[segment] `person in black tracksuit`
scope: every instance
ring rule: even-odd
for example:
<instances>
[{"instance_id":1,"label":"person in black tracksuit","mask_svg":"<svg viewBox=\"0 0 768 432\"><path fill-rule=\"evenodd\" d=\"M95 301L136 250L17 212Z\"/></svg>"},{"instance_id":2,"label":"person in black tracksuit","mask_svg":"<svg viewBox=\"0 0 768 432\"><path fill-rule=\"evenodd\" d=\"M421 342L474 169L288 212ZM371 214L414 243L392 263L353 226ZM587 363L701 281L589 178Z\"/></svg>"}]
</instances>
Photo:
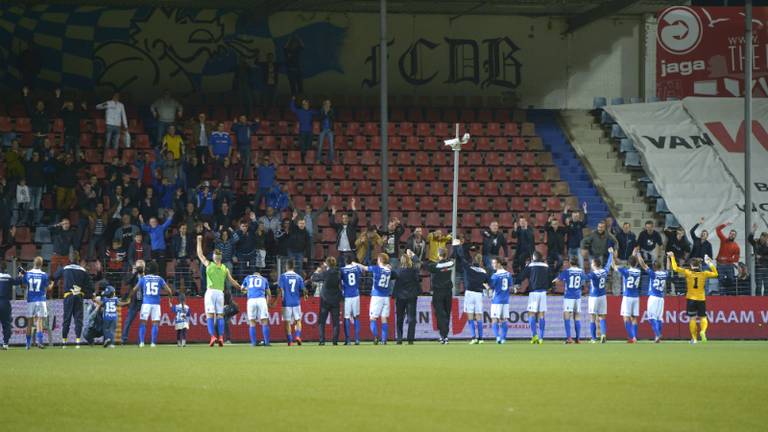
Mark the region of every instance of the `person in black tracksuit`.
<instances>
[{"instance_id":1,"label":"person in black tracksuit","mask_svg":"<svg viewBox=\"0 0 768 432\"><path fill-rule=\"evenodd\" d=\"M403 326L406 315L408 319L408 333L407 331L408 344L413 344L415 338L416 312L417 298L420 291L421 284L420 269L420 262L412 251L408 250L400 258L400 268L393 270L395 281L393 292L396 303L396 326L397 344L402 344L403 336Z\"/></svg>"},{"instance_id":2,"label":"person in black tracksuit","mask_svg":"<svg viewBox=\"0 0 768 432\"><path fill-rule=\"evenodd\" d=\"M143 303L143 297L142 290L137 290L132 294L134 298L130 298L129 308L122 331L121 336L122 345L126 345L128 341L128 337L131 325L139 314ZM143 276L145 271L145 262L142 260L137 260L133 268L132 273L127 276L126 280L124 280L124 285L131 287L135 287L138 283L139 278Z\"/></svg>"},{"instance_id":3,"label":"person in black tracksuit","mask_svg":"<svg viewBox=\"0 0 768 432\"><path fill-rule=\"evenodd\" d=\"M338 344L340 328L339 318L340 312L340 304L343 298L342 294L341 277L335 257L328 257L323 265L317 268L311 277L312 282L323 282L320 298L319 335L319 345L325 345L325 326L329 313L331 317L332 333L332 342L334 346Z\"/></svg>"},{"instance_id":4,"label":"person in black tracksuit","mask_svg":"<svg viewBox=\"0 0 768 432\"><path fill-rule=\"evenodd\" d=\"M467 252L459 239L453 240L453 256L456 261L456 265L462 267L465 292L464 299L464 312L467 316L472 332L472 337L471 344L482 343L484 319L483 312L483 301L482 297L485 286L490 280L489 275L483 267L482 254L477 254L471 257L468 250Z\"/></svg>"},{"instance_id":5,"label":"person in black tracksuit","mask_svg":"<svg viewBox=\"0 0 768 432\"><path fill-rule=\"evenodd\" d=\"M83 297L93 292L93 281L83 266L85 261L80 261L77 252L75 252L72 262L80 262L80 265L76 264L69 264L58 269L54 275L51 287L58 281L63 279L64 287L64 311L62 331L63 347L66 347L72 318L74 317L75 321L75 329L76 347L79 347L80 337L82 332L83 322Z\"/></svg>"},{"instance_id":6,"label":"person in black tracksuit","mask_svg":"<svg viewBox=\"0 0 768 432\"><path fill-rule=\"evenodd\" d=\"M452 277L452 271L454 268L454 261L447 259L447 254L446 250L441 248L438 252L439 261L435 263L430 262L426 263L426 269L431 275L432 303L440 336L440 341L443 345L448 342L448 336L452 306L452 292L453 288Z\"/></svg>"},{"instance_id":7,"label":"person in black tracksuit","mask_svg":"<svg viewBox=\"0 0 768 432\"><path fill-rule=\"evenodd\" d=\"M11 326L12 316L11 301L14 291L13 287L21 284L22 280L20 277L15 278L10 275L0 271L0 325L2 325L3 339L2 349L7 350L11 335Z\"/></svg>"}]
</instances>

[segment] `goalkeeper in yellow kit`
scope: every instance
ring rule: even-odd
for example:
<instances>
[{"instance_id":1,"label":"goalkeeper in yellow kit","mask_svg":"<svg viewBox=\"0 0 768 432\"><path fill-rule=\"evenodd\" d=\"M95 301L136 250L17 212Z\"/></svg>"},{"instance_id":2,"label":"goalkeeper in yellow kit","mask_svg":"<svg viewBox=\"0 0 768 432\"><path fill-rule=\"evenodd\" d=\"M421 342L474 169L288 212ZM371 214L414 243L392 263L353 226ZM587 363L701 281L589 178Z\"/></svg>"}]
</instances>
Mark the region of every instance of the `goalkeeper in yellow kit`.
<instances>
[{"instance_id":1,"label":"goalkeeper in yellow kit","mask_svg":"<svg viewBox=\"0 0 768 432\"><path fill-rule=\"evenodd\" d=\"M707 278L718 278L717 269L710 257L705 255L704 261L709 266L710 271L701 271L701 259L697 258L690 259L690 264L691 270L685 269L678 267L673 252L668 252L668 256L670 257L672 270L684 276L687 284L687 291L686 295L687 303L687 314L689 317L689 327L692 338L691 343L693 344L697 343L697 317L700 324L700 330L698 333L702 343L707 341L706 333L708 325L708 320L706 316L706 306L705 287Z\"/></svg>"}]
</instances>

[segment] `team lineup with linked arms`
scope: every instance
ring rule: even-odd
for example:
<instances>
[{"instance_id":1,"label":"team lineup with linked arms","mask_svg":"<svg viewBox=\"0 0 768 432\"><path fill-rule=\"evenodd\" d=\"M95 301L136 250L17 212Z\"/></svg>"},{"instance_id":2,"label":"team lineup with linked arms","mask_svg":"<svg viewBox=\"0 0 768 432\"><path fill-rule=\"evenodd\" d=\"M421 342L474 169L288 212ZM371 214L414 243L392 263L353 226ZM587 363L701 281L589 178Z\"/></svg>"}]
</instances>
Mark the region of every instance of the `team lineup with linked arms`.
<instances>
[{"instance_id":1,"label":"team lineup with linked arms","mask_svg":"<svg viewBox=\"0 0 768 432\"><path fill-rule=\"evenodd\" d=\"M328 256L310 275L303 275L297 262L289 258L284 261L283 272L273 281L256 270L238 282L222 260L222 250L216 249L208 256L203 251L203 236L195 236L197 257L205 270L204 316L210 338L209 347L224 346L225 318L225 293L229 287L246 295L250 342L254 347L271 345L269 311L280 307L288 345L302 345L302 301L308 298L308 284L320 284L320 345L325 345L325 327L329 317L333 329L332 344L339 344L341 321L344 329L344 345L361 344L361 290L366 283L371 288L369 300L370 338L374 344L388 344L390 309L396 309L396 342L413 344L417 294L421 293L420 270L426 270L430 275L434 310L442 344L448 343L454 270L463 281L464 294L462 308L471 330L470 344L484 344L485 297L491 298L489 314L495 343L506 344L511 310L510 295L522 293L521 286L527 284L528 301L525 312L531 333L530 344L541 344L545 341L547 297L556 283L563 286L563 318L566 344L582 342L582 298L586 296L590 343L606 343L607 337L608 292L612 274L620 280L622 297L620 314L624 322L627 343L637 343L641 296L647 296L646 316L657 344L661 341L664 316L664 298L669 284L677 275L685 280L686 312L690 320L691 343L707 342L706 287L709 279L718 278L718 270L708 251L700 258L693 256L687 262L688 268L680 267L674 251L667 251L665 261L644 253L641 244L633 245L626 255L606 243L605 255L586 248L587 254L569 254L564 263L546 258L536 249L515 269L508 267L507 258L498 254L507 249L497 223L493 222L483 234L488 241L481 250L459 238L442 236L433 256L421 257L407 246L397 259L383 252L374 255L370 265L358 263L355 255L341 250L339 257ZM16 285L26 286L28 328L26 342L27 350L36 345L42 349L47 316L46 294L58 281L64 286L63 305L62 346L67 348L72 319L75 324L75 347L79 348L83 325L83 304L86 291L96 289L93 303L103 318L103 347L114 347L119 308L131 304L138 294L142 300L137 345L144 348L148 326L150 330L150 347L156 347L162 312L162 296L166 294L179 346L186 346L190 312L183 290L176 290L161 277L157 262L136 261L134 283L126 299L119 298L119 292L105 280L95 284L75 251L72 263L60 268L50 277L43 271L43 258L37 257L31 270L18 269L19 276L0 275L0 291ZM606 231L606 223L601 221L591 237L582 239L582 245L594 244L596 238L611 236L619 250L627 245ZM519 248L513 260L519 263L521 231L527 228L525 218L515 222ZM344 237L350 219L345 213L340 231ZM551 220L547 231L559 229ZM270 288L273 282L278 286L276 296ZM402 327L407 322L408 330L405 336ZM395 231L397 222L388 227Z\"/></svg>"}]
</instances>

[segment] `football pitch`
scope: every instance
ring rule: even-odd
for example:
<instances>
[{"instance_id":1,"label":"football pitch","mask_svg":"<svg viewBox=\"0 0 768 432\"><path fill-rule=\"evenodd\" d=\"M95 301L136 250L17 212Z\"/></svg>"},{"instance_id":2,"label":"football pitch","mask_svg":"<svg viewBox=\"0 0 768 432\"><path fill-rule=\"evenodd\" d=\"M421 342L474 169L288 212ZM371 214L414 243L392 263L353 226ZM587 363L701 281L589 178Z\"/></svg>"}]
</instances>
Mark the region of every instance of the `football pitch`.
<instances>
[{"instance_id":1,"label":"football pitch","mask_svg":"<svg viewBox=\"0 0 768 432\"><path fill-rule=\"evenodd\" d=\"M218 349L196 344L182 349L175 346L65 349L55 348L26 352L22 347L0 353L0 423L6 431L187 430L273 430L288 431L401 430L416 431L584 430L603 431L750 431L765 430L768 417L764 399L768 393L768 344L764 342L711 342L694 346L681 342L626 344L622 343L567 345L551 340L537 347L523 342L475 345L457 340L446 346L425 342L409 345L318 346L312 342L301 347L230 345Z\"/></svg>"}]
</instances>

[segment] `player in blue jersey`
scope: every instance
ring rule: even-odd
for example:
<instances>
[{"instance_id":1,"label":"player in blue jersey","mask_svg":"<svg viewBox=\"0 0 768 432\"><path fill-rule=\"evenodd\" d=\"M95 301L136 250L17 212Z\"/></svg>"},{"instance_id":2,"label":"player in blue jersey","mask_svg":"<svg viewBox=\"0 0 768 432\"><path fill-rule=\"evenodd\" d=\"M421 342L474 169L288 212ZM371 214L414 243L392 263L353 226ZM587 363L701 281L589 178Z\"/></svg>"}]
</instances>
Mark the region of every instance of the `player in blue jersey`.
<instances>
[{"instance_id":1,"label":"player in blue jersey","mask_svg":"<svg viewBox=\"0 0 768 432\"><path fill-rule=\"evenodd\" d=\"M513 288L513 277L505 268L506 263L498 257L494 257L491 261L491 265L495 271L491 276L490 281L490 285L486 284L486 288L489 288L492 295L491 310L492 327L496 340L497 344L505 344L508 330L510 292Z\"/></svg>"},{"instance_id":2,"label":"player in blue jersey","mask_svg":"<svg viewBox=\"0 0 768 432\"><path fill-rule=\"evenodd\" d=\"M355 345L359 345L360 341L360 325L359 321L360 309L360 296L359 289L362 276L362 271L356 264L351 263L341 268L341 274L344 302L344 317L345 345L349 345L350 341L350 326L354 325L354 341Z\"/></svg>"},{"instance_id":3,"label":"player in blue jersey","mask_svg":"<svg viewBox=\"0 0 768 432\"><path fill-rule=\"evenodd\" d=\"M389 256L385 253L380 253L377 258L377 265L373 266L367 266L357 263L352 263L362 270L372 273L372 287L369 310L370 325L370 329L374 339L374 344L382 343L387 344L388 328L388 319L390 311L390 300L389 296L391 295L390 282L392 278L392 271ZM379 338L377 320L381 318L381 332Z\"/></svg>"},{"instance_id":4,"label":"player in blue jersey","mask_svg":"<svg viewBox=\"0 0 768 432\"><path fill-rule=\"evenodd\" d=\"M662 328L664 308L664 294L667 282L669 278L669 273L662 268L662 264L659 260L653 264L653 268L649 267L644 261L642 256L638 256L639 263L642 269L647 272L649 277L647 306L646 311L647 317L654 333L654 343L660 343L662 336ZM667 268L672 268L668 258Z\"/></svg>"},{"instance_id":5,"label":"player in blue jersey","mask_svg":"<svg viewBox=\"0 0 768 432\"><path fill-rule=\"evenodd\" d=\"M30 349L32 345L32 340L33 324L36 329L36 346L41 349L44 348L43 337L44 322L48 315L46 300L46 293L51 287L48 275L42 271L43 262L43 258L39 256L34 259L33 269L24 272L22 280L27 289L26 295L27 301L27 324L26 349Z\"/></svg>"},{"instance_id":6,"label":"player in blue jersey","mask_svg":"<svg viewBox=\"0 0 768 432\"><path fill-rule=\"evenodd\" d=\"M544 339L545 325L545 314L547 310L547 291L551 285L551 277L550 270L540 251L534 251L531 262L526 266L520 274L519 283L527 279L529 283L528 289L529 293L527 309L529 324L532 333L531 344L542 344Z\"/></svg>"},{"instance_id":7,"label":"player in blue jersey","mask_svg":"<svg viewBox=\"0 0 768 432\"><path fill-rule=\"evenodd\" d=\"M290 259L286 261L286 272L280 275L278 282L279 290L279 294L283 299L283 320L286 326L286 333L288 346L292 346L294 341L299 345L302 345L301 333L302 327L301 323L302 315L300 300L302 293L306 300L306 296L305 286L303 278L294 271L295 265L294 260ZM295 338L294 336L293 329L295 329Z\"/></svg>"},{"instance_id":8,"label":"player in blue jersey","mask_svg":"<svg viewBox=\"0 0 768 432\"><path fill-rule=\"evenodd\" d=\"M190 307L186 303L185 294L181 293L178 296L178 303L172 307L172 311L174 314L174 324L177 336L177 346L182 347L186 347L187 336L187 332L189 328L189 315Z\"/></svg>"},{"instance_id":9,"label":"player in blue jersey","mask_svg":"<svg viewBox=\"0 0 768 432\"><path fill-rule=\"evenodd\" d=\"M116 291L114 287L110 285L105 287L101 297L94 300L98 308L103 308L103 327L104 339L103 346L106 347L114 348L115 331L118 319L118 307L121 306L126 305L130 302L121 301L116 295Z\"/></svg>"},{"instance_id":10,"label":"player in blue jersey","mask_svg":"<svg viewBox=\"0 0 768 432\"><path fill-rule=\"evenodd\" d=\"M144 343L147 323L151 321L151 347L155 347L158 333L161 314L160 299L161 296L160 291L165 290L169 297L169 306L173 307L170 298L173 294L172 288L168 285L164 279L156 274L158 270L158 266L156 262L152 261L146 264L146 274L139 279L130 296L131 299L137 290L142 290L143 301L140 313L139 338L139 348L144 347Z\"/></svg>"},{"instance_id":11,"label":"player in blue jersey","mask_svg":"<svg viewBox=\"0 0 768 432\"><path fill-rule=\"evenodd\" d=\"M621 274L623 282L623 296L621 306L621 315L624 321L628 339L628 343L637 343L637 330L638 326L637 321L639 314L640 281L642 273L640 268L638 259L639 249L636 248L635 252L629 257L628 262L629 267L618 267L615 263L612 263L612 268Z\"/></svg>"},{"instance_id":12,"label":"player in blue jersey","mask_svg":"<svg viewBox=\"0 0 768 432\"><path fill-rule=\"evenodd\" d=\"M586 279L584 272L578 265L579 262L578 257L569 257L569 268L561 272L559 278L564 284L564 299L563 314L566 337L565 344L580 343L580 339L581 321L580 322L582 289ZM575 340L571 335L571 320L574 319Z\"/></svg>"},{"instance_id":13,"label":"player in blue jersey","mask_svg":"<svg viewBox=\"0 0 768 432\"><path fill-rule=\"evenodd\" d=\"M268 302L270 297L269 282L267 278L263 276L257 271L252 274L245 277L242 284L242 292L247 294L247 312L249 323L249 334L252 347L259 345L257 337L256 327L260 322L263 336L263 346L270 346L270 335L268 306Z\"/></svg>"},{"instance_id":14,"label":"player in blue jersey","mask_svg":"<svg viewBox=\"0 0 768 432\"><path fill-rule=\"evenodd\" d=\"M609 273L613 260L613 249L609 248L609 254L604 267L600 257L594 257L591 261L591 272L586 275L590 282L590 287L588 301L588 312L590 319L590 325L591 343L596 343L598 335L602 344L606 342L607 327L606 323L607 309L607 303L606 290ZM598 321L599 323L599 335L598 334Z\"/></svg>"}]
</instances>

